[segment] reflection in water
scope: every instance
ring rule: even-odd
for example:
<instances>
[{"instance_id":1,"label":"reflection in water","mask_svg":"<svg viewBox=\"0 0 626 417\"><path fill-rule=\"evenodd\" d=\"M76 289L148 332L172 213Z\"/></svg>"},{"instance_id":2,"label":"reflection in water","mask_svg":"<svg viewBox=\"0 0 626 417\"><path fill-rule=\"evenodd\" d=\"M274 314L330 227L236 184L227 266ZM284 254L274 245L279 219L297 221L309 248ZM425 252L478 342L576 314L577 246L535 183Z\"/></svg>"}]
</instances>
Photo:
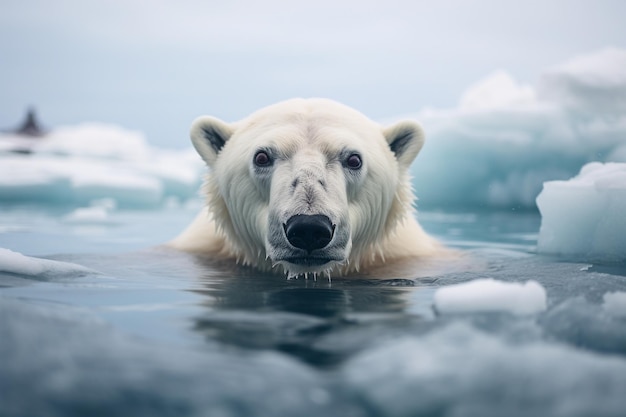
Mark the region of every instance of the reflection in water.
<instances>
[{"instance_id":1,"label":"reflection in water","mask_svg":"<svg viewBox=\"0 0 626 417\"><path fill-rule=\"evenodd\" d=\"M130 307L120 311L118 293L111 293L116 313L108 316L120 326L148 336L175 340L192 339L207 346L223 345L246 352L269 351L285 353L299 361L318 367L333 367L371 345L405 333L408 325L415 330L431 328L433 315L431 307L433 288L441 277L453 270L465 268L467 261L462 258L459 262L394 264L384 275L375 273L339 279L287 279L283 276L260 273L254 269L235 265L229 261L221 261L165 249L156 249L111 256L69 255L59 259L85 265L115 278L114 283L131 289L140 288L140 292L126 292L135 295ZM163 321L155 314L141 315L130 311L145 311L145 302L154 307L156 299L164 317L179 317L191 325L183 331L171 321ZM168 305L166 299L191 301L187 310L175 301ZM102 299L104 305L110 301Z\"/></svg>"},{"instance_id":2,"label":"reflection in water","mask_svg":"<svg viewBox=\"0 0 626 417\"><path fill-rule=\"evenodd\" d=\"M320 367L328 367L338 364L361 349L364 337L382 323L389 329L394 327L390 323L404 323L408 320L420 320L419 315L405 315L416 285L416 281L405 279L382 279L377 280L358 278L335 279L331 282L325 279L312 280L300 279L288 280L280 276L259 273L249 268L221 265L205 258L196 258L195 262L200 266L202 288L192 290L207 296L203 303L207 308L206 313L194 319L194 329L204 335L207 339L246 349L281 351L309 364ZM353 333L354 338L346 338L346 333Z\"/></svg>"},{"instance_id":3,"label":"reflection in water","mask_svg":"<svg viewBox=\"0 0 626 417\"><path fill-rule=\"evenodd\" d=\"M268 293L265 301L266 305L273 309L322 317L339 317L348 310L350 303L350 297L348 292L344 290L316 288L291 288Z\"/></svg>"}]
</instances>

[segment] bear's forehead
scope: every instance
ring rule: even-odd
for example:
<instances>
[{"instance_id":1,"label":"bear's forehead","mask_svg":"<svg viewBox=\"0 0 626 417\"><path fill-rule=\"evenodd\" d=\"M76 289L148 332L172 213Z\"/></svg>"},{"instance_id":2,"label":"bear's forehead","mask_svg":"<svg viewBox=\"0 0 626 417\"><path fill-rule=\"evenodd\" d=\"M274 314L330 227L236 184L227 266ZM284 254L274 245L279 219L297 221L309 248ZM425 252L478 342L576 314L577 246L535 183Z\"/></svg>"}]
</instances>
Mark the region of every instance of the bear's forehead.
<instances>
[{"instance_id":1,"label":"bear's forehead","mask_svg":"<svg viewBox=\"0 0 626 417\"><path fill-rule=\"evenodd\" d=\"M384 140L381 127L368 120L364 123L349 117L344 117L340 115L324 113L283 113L265 117L259 117L242 123L236 130L236 135L257 142L270 142L275 146L293 146L318 145L331 148L335 147L342 148L348 145L368 144L374 141Z\"/></svg>"}]
</instances>

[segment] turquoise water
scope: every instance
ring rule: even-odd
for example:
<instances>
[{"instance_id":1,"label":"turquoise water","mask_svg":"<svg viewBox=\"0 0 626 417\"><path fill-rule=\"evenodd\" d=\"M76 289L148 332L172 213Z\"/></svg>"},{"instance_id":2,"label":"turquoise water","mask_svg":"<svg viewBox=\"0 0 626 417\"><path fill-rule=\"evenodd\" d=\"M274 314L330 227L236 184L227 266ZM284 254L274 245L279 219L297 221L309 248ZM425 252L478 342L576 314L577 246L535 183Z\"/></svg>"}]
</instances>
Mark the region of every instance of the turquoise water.
<instances>
[{"instance_id":1,"label":"turquoise water","mask_svg":"<svg viewBox=\"0 0 626 417\"><path fill-rule=\"evenodd\" d=\"M5 416L389 416L508 416L537 415L572 416L622 416L626 402L626 318L608 314L603 307L604 293L626 290L626 268L622 265L599 265L540 256L534 252L540 220L538 213L522 211L482 212L420 211L419 218L425 229L450 245L466 252L471 261L466 268L423 273L405 269L380 279L289 280L224 263L153 247L179 232L194 217L197 207L143 211L113 211L105 219L79 223L67 216L70 210L15 206L0 208L0 246L29 255L81 264L98 272L76 276L24 276L0 272L0 415ZM535 279L547 289L548 310L534 315L516 316L506 313L439 315L433 308L433 296L438 287L484 277L519 282Z\"/></svg>"}]
</instances>

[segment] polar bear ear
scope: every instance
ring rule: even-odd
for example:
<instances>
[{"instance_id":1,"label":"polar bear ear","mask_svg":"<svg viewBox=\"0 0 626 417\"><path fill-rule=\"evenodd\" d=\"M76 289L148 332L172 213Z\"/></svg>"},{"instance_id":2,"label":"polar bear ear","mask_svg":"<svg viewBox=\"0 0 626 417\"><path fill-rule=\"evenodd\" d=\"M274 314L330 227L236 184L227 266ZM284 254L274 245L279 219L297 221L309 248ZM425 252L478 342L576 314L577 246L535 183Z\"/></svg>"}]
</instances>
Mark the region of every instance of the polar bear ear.
<instances>
[{"instance_id":1,"label":"polar bear ear","mask_svg":"<svg viewBox=\"0 0 626 417\"><path fill-rule=\"evenodd\" d=\"M407 169L420 151L424 143L425 138L422 128L416 121L404 120L385 128L383 133L390 147L401 167Z\"/></svg>"},{"instance_id":2,"label":"polar bear ear","mask_svg":"<svg viewBox=\"0 0 626 417\"><path fill-rule=\"evenodd\" d=\"M233 132L232 127L226 123L216 118L208 116L202 116L193 121L189 135L196 150L209 166L213 166L219 153L226 142L231 136Z\"/></svg>"}]
</instances>

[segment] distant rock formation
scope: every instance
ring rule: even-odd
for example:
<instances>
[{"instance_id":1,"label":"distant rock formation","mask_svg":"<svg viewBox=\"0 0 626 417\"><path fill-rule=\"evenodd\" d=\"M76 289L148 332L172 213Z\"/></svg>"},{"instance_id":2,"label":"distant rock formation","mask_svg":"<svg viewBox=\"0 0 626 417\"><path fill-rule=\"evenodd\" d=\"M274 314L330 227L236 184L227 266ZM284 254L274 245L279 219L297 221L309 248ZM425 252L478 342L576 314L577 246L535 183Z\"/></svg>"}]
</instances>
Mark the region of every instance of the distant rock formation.
<instances>
[{"instance_id":1,"label":"distant rock formation","mask_svg":"<svg viewBox=\"0 0 626 417\"><path fill-rule=\"evenodd\" d=\"M43 136L46 132L41 128L38 122L36 116L35 111L32 107L28 109L25 121L21 124L19 128L14 131L14 133L25 136L32 137L39 137Z\"/></svg>"}]
</instances>

